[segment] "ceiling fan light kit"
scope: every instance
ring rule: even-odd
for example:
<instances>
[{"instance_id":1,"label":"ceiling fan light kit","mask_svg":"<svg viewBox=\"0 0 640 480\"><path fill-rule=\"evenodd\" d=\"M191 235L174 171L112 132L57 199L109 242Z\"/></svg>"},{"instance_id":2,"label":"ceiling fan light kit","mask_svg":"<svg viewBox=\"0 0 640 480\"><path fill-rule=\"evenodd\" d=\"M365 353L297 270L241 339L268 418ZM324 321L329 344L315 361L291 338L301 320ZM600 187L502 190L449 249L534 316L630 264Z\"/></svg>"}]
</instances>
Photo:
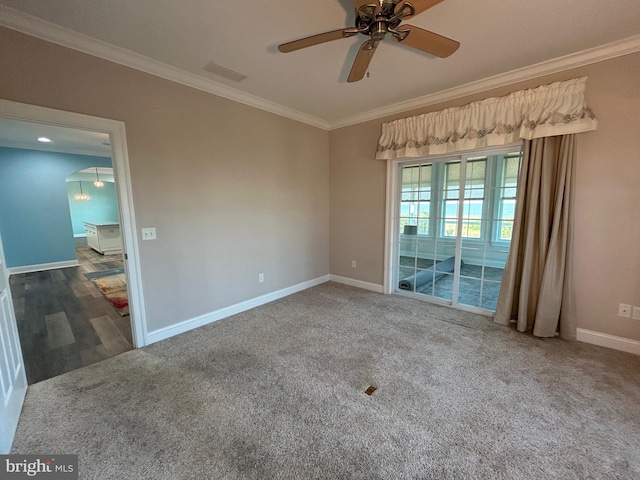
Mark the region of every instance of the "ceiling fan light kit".
<instances>
[{"instance_id":1,"label":"ceiling fan light kit","mask_svg":"<svg viewBox=\"0 0 640 480\"><path fill-rule=\"evenodd\" d=\"M447 57L456 51L460 44L456 41L421 28L410 25L400 25L403 20L414 16L439 3L444 0L413 0L409 1L397 0L353 0L356 14L355 27L341 29L307 37L280 45L278 48L283 54L323 43L362 34L370 37L361 46L355 59L348 77L347 82L355 82L360 80L364 77L374 53L380 42L390 33L393 40L399 43L441 58Z\"/></svg>"}]
</instances>

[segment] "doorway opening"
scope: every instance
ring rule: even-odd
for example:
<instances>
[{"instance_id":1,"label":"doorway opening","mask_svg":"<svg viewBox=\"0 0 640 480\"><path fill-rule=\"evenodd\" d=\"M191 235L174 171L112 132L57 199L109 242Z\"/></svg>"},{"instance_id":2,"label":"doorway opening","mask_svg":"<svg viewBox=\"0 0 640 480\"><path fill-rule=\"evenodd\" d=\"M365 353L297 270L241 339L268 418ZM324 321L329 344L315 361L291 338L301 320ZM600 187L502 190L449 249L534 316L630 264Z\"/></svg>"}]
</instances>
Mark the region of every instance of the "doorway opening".
<instances>
[{"instance_id":1,"label":"doorway opening","mask_svg":"<svg viewBox=\"0 0 640 480\"><path fill-rule=\"evenodd\" d=\"M141 293L139 268L124 126L121 122L0 100L0 123L28 123L35 128L63 129L81 137L98 139L111 156L107 162L91 162L93 152L82 151L72 154L88 163L67 172L57 187L63 190L63 200L66 204L66 219L59 217L48 225L55 230L67 225L69 233L63 243L55 243L53 234L48 236L52 247L44 250L71 249L68 259L46 261L33 260L26 263L37 268L31 270L27 266L14 262L12 231L4 226L3 218L0 217L14 308L18 322L23 352L30 384L146 344L146 330ZM72 224L70 202L74 195L73 188L81 185L86 191L88 180L97 181L96 173L107 188L115 205L111 209L112 221L95 217L97 202L92 203L93 215L81 215L88 223L101 224L110 223L119 226L116 236L120 248L100 252L87 244L86 239ZM97 284L99 274L106 270L119 270L130 315L118 310L102 293ZM29 371L29 349L42 357L46 367ZM65 155L64 141L54 142L54 155ZM31 153L34 158L43 155L48 148L36 146ZM0 148L27 151L27 146L14 144ZM28 341L40 346L25 348L24 336L29 336ZM47 357L45 350L55 351L56 355ZM86 176L86 181L75 179L73 175ZM112 168L111 178L107 172L106 168ZM34 295L38 288L43 288L40 294ZM21 314L26 321L20 326ZM22 235L23 239L29 240L29 235Z\"/></svg>"},{"instance_id":2,"label":"doorway opening","mask_svg":"<svg viewBox=\"0 0 640 480\"><path fill-rule=\"evenodd\" d=\"M495 150L476 151L466 154L400 163L396 164L396 186L394 194L394 235L392 247L392 284L396 293L414 296L454 307L489 315L494 313L510 244L521 155L519 147Z\"/></svg>"}]
</instances>

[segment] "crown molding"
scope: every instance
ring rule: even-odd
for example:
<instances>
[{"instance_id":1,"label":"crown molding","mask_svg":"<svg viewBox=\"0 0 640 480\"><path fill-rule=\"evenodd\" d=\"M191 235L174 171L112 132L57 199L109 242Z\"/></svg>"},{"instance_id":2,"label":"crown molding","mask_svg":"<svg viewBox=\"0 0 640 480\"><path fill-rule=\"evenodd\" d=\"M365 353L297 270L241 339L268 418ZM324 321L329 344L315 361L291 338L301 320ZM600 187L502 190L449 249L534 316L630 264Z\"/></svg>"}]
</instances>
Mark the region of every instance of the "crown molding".
<instances>
[{"instance_id":1,"label":"crown molding","mask_svg":"<svg viewBox=\"0 0 640 480\"><path fill-rule=\"evenodd\" d=\"M595 63L640 51L640 34L638 34L618 41L521 68L455 87L419 97L378 109L372 110L331 123L328 130L332 130L428 106L487 91L493 89Z\"/></svg>"},{"instance_id":2,"label":"crown molding","mask_svg":"<svg viewBox=\"0 0 640 480\"><path fill-rule=\"evenodd\" d=\"M0 4L0 25L63 46L187 86L294 120L325 130L332 130L440 103L502 87L633 53L640 51L640 34L604 45L539 63L391 105L334 121L327 121L188 72L150 58L76 32Z\"/></svg>"},{"instance_id":3,"label":"crown molding","mask_svg":"<svg viewBox=\"0 0 640 480\"><path fill-rule=\"evenodd\" d=\"M0 25L38 38L156 76L237 102L323 129L328 131L329 123L318 118L225 85L185 71L131 51L71 30L0 4Z\"/></svg>"}]
</instances>

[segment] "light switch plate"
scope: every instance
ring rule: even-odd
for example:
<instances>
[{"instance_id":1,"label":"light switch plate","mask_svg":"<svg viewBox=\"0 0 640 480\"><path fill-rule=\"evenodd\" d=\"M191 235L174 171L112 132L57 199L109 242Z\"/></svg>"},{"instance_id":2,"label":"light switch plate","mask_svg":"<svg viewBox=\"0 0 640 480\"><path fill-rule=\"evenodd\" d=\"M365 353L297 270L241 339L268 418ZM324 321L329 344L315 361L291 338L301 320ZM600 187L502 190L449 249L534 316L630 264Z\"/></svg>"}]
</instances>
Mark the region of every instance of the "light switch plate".
<instances>
[{"instance_id":1,"label":"light switch plate","mask_svg":"<svg viewBox=\"0 0 640 480\"><path fill-rule=\"evenodd\" d=\"M146 228L141 228L142 238L142 240L155 240L156 238L156 231L155 227L144 227Z\"/></svg>"}]
</instances>

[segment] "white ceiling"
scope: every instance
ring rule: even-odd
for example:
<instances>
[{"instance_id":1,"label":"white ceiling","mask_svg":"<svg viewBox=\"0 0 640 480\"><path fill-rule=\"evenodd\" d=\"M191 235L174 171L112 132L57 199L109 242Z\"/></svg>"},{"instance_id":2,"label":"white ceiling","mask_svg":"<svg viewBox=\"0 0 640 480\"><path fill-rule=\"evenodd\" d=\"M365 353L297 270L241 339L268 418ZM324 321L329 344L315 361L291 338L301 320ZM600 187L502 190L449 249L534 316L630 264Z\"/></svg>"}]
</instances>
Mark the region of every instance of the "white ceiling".
<instances>
[{"instance_id":1,"label":"white ceiling","mask_svg":"<svg viewBox=\"0 0 640 480\"><path fill-rule=\"evenodd\" d=\"M96 132L30 122L8 119L0 117L0 146L18 148L87 155L106 157L111 157L111 148L108 134ZM38 141L38 137L46 137L50 139L51 143L42 143Z\"/></svg>"},{"instance_id":2,"label":"white ceiling","mask_svg":"<svg viewBox=\"0 0 640 480\"><path fill-rule=\"evenodd\" d=\"M188 1L162 0L0 0L0 24L170 78L247 103L327 128L333 128L418 103L439 93L466 86L469 93L491 86L486 79L491 78L504 84L524 79L527 73L522 68L538 64L537 73L548 73L599 58L600 53L589 53L592 49L606 45L603 55L616 56L619 45L621 54L640 50L640 0L446 0L406 22L460 41L461 48L448 59L435 58L387 39L379 46L370 66L370 77L356 83L347 83L346 78L363 36L359 35L285 54L277 52L277 45L306 36L353 25L355 16L351 0L334 0L295 2L289 0L253 1L192 0ZM231 81L203 70L210 61L249 77L241 82Z\"/></svg>"}]
</instances>

